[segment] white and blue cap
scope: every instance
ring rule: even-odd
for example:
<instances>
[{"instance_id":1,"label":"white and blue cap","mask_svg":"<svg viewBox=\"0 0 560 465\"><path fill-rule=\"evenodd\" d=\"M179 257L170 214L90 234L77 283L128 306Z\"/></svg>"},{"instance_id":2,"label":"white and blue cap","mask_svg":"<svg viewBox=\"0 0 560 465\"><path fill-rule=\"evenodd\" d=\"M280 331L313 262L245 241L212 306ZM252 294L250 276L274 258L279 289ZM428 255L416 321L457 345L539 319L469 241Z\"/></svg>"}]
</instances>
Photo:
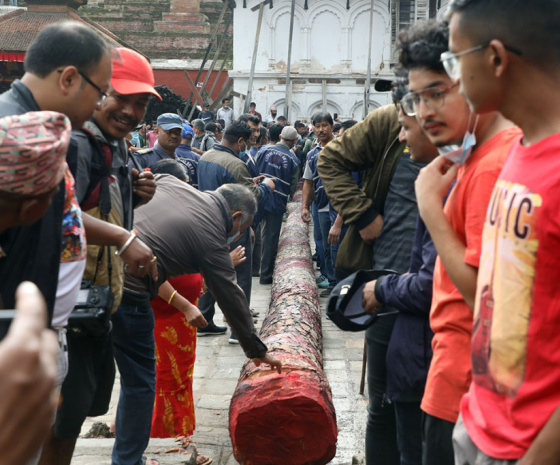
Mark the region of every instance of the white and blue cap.
<instances>
[{"instance_id":1,"label":"white and blue cap","mask_svg":"<svg viewBox=\"0 0 560 465\"><path fill-rule=\"evenodd\" d=\"M185 123L183 123L182 128L182 138L185 139L192 139L194 136L194 132L192 128L189 124Z\"/></svg>"},{"instance_id":2,"label":"white and blue cap","mask_svg":"<svg viewBox=\"0 0 560 465\"><path fill-rule=\"evenodd\" d=\"M160 115L157 119L157 126L167 131L177 128L183 129L183 119L179 115L172 113L165 113Z\"/></svg>"}]
</instances>

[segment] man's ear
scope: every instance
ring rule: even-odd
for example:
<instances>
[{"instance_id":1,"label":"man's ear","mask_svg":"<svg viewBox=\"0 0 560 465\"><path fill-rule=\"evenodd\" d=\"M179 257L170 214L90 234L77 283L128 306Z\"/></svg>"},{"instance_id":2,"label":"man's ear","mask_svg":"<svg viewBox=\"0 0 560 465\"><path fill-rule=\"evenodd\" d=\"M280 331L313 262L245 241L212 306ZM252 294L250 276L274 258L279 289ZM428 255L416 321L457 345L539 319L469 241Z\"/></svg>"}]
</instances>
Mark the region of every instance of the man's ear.
<instances>
[{"instance_id":1,"label":"man's ear","mask_svg":"<svg viewBox=\"0 0 560 465\"><path fill-rule=\"evenodd\" d=\"M63 95L67 95L73 91L80 83L80 76L76 67L74 66L66 66L59 75L58 85Z\"/></svg>"},{"instance_id":2,"label":"man's ear","mask_svg":"<svg viewBox=\"0 0 560 465\"><path fill-rule=\"evenodd\" d=\"M234 211L232 214L232 219L235 223L236 220L240 222L238 223L241 224L242 216L243 218L243 212L241 211Z\"/></svg>"},{"instance_id":3,"label":"man's ear","mask_svg":"<svg viewBox=\"0 0 560 465\"><path fill-rule=\"evenodd\" d=\"M504 45L500 40L495 39L490 42L489 46L490 54L489 61L490 59L490 64L494 69L493 75L497 78L503 77L506 70L509 65L510 58L507 50Z\"/></svg>"}]
</instances>

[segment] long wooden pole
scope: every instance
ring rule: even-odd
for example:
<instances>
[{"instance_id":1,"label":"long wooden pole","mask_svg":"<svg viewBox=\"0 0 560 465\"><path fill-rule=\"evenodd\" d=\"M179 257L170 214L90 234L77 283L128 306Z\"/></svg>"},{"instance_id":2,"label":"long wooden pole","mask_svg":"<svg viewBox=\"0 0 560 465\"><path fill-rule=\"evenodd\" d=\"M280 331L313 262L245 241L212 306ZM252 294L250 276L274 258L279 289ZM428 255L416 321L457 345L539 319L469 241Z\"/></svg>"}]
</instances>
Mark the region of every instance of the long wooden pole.
<instances>
[{"instance_id":1,"label":"long wooden pole","mask_svg":"<svg viewBox=\"0 0 560 465\"><path fill-rule=\"evenodd\" d=\"M371 83L371 64L372 46L373 24L373 20L374 4L375 0L371 0L370 11L370 20L369 35L368 54L368 58L367 73L364 91L363 114L363 118L365 119L369 112L370 91Z\"/></svg>"},{"instance_id":2,"label":"long wooden pole","mask_svg":"<svg viewBox=\"0 0 560 465\"><path fill-rule=\"evenodd\" d=\"M309 227L301 218L302 193L300 187L292 202L288 203L288 218L282 229L274 271L270 306L259 336L267 346L270 354L282 360L282 374L278 374L263 365L257 367L250 361L245 363L231 401L229 413L229 429L235 458L239 464L302 465L324 465L330 462L335 455L338 430L335 413L328 381L323 370L321 314L312 262L308 235Z\"/></svg>"},{"instance_id":3,"label":"long wooden pole","mask_svg":"<svg viewBox=\"0 0 560 465\"><path fill-rule=\"evenodd\" d=\"M211 65L206 74L205 78L201 87L201 91L205 88L212 73L220 53L221 53L229 28L233 19L234 14L232 10L219 43L214 55ZM194 113L195 106L193 106L189 115L188 121L190 121Z\"/></svg>"},{"instance_id":4,"label":"long wooden pole","mask_svg":"<svg viewBox=\"0 0 560 465\"><path fill-rule=\"evenodd\" d=\"M289 116L291 109L291 101L289 101L290 97L290 84L291 62L293 35L294 20L295 18L295 0L292 0L291 5L291 10L289 36L288 55L287 62L286 83L285 100L285 108L284 115L287 121L291 120Z\"/></svg>"},{"instance_id":5,"label":"long wooden pole","mask_svg":"<svg viewBox=\"0 0 560 465\"><path fill-rule=\"evenodd\" d=\"M243 113L248 113L250 104L252 97L252 89L254 77L257 56L259 40L262 22L265 3L261 2L259 5L259 12L257 26L254 48L252 59L251 68L249 78L247 96L245 100L244 108Z\"/></svg>"},{"instance_id":6,"label":"long wooden pole","mask_svg":"<svg viewBox=\"0 0 560 465\"><path fill-rule=\"evenodd\" d=\"M214 82L212 86L211 90L209 94L211 99L214 92L215 88L224 69L227 59L232 48L233 44L230 44L226 49L223 59L222 64Z\"/></svg>"},{"instance_id":7,"label":"long wooden pole","mask_svg":"<svg viewBox=\"0 0 560 465\"><path fill-rule=\"evenodd\" d=\"M213 47L214 43L225 13L227 9L229 1L224 1L224 4L222 8L214 30L209 42L204 56L195 80L195 90L200 78L206 62L208 58L210 52ZM193 94L192 90L187 100L187 104L191 103L191 101ZM186 111L186 105L183 114L184 118Z\"/></svg>"}]
</instances>

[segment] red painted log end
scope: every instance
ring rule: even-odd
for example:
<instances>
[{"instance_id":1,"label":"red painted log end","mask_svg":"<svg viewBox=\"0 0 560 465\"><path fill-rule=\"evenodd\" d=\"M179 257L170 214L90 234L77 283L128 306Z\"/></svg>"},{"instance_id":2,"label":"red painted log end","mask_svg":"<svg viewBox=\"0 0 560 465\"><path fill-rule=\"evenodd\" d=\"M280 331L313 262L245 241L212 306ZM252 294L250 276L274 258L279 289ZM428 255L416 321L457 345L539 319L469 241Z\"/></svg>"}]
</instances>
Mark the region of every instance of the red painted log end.
<instances>
[{"instance_id":1,"label":"red painted log end","mask_svg":"<svg viewBox=\"0 0 560 465\"><path fill-rule=\"evenodd\" d=\"M295 371L295 372L270 375L241 382L238 386L230 407L230 431L235 457L238 462L245 465L325 465L335 456L337 436L336 418L328 386L315 372Z\"/></svg>"}]
</instances>

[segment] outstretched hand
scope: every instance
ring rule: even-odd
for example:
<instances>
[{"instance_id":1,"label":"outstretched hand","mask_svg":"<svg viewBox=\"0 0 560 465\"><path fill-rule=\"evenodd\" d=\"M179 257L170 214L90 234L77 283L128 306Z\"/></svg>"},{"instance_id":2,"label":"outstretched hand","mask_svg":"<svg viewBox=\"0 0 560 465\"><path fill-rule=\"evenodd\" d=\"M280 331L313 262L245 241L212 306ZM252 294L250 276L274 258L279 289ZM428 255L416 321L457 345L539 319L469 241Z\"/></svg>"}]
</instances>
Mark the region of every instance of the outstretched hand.
<instances>
[{"instance_id":1,"label":"outstretched hand","mask_svg":"<svg viewBox=\"0 0 560 465\"><path fill-rule=\"evenodd\" d=\"M262 364L266 364L270 365L271 369L276 369L279 374L281 374L282 369L282 365L281 361L273 357L269 354L267 353L264 357L260 358L256 358L252 359L253 363L258 367Z\"/></svg>"}]
</instances>

